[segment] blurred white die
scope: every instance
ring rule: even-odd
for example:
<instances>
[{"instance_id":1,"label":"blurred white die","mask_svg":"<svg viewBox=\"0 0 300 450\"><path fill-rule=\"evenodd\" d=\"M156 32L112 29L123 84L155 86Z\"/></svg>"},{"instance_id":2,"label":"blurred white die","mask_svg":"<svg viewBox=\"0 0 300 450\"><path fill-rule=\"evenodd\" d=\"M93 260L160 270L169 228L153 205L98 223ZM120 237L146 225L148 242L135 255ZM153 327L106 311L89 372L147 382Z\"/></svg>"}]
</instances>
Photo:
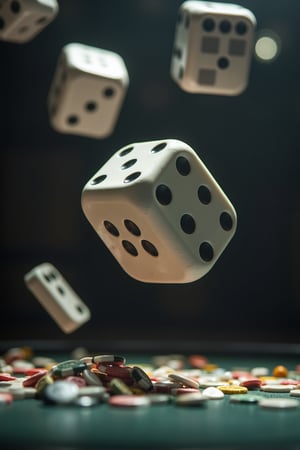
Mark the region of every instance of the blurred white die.
<instances>
[{"instance_id":1,"label":"blurred white die","mask_svg":"<svg viewBox=\"0 0 300 450\"><path fill-rule=\"evenodd\" d=\"M132 277L143 282L168 283L186 283L199 279L211 269L234 235L236 227L236 214L233 206L221 188L193 149L185 143L178 140L169 140L134 143L123 148L115 153L86 184L82 192L82 208L87 219L121 266Z\"/></svg>"},{"instance_id":2,"label":"blurred white die","mask_svg":"<svg viewBox=\"0 0 300 450\"><path fill-rule=\"evenodd\" d=\"M50 121L54 129L59 132L87 136L95 138L102 138L111 134L114 129L117 120L128 88L129 80L127 69L121 56L113 52L77 43L70 43L62 48L50 89L48 99L48 106Z\"/></svg>"},{"instance_id":3,"label":"blurred white die","mask_svg":"<svg viewBox=\"0 0 300 450\"><path fill-rule=\"evenodd\" d=\"M29 289L40 303L65 333L71 333L88 321L91 316L89 308L76 293L60 272L50 263L45 262L35 267L24 276L25 283Z\"/></svg>"},{"instance_id":4,"label":"blurred white die","mask_svg":"<svg viewBox=\"0 0 300 450\"><path fill-rule=\"evenodd\" d=\"M247 87L253 50L254 32L256 24L256 19L252 12L245 8L234 4L218 3L202 1L186 1L180 6L175 34L174 47L171 62L171 76L178 85L184 90L191 93L198 93L222 95L237 95L243 92Z\"/></svg>"},{"instance_id":5,"label":"blurred white die","mask_svg":"<svg viewBox=\"0 0 300 450\"><path fill-rule=\"evenodd\" d=\"M54 19L58 12L59 8L56 0L2 0L0 3L0 39L6 41L17 43L24 43L30 41L50 23Z\"/></svg>"}]
</instances>

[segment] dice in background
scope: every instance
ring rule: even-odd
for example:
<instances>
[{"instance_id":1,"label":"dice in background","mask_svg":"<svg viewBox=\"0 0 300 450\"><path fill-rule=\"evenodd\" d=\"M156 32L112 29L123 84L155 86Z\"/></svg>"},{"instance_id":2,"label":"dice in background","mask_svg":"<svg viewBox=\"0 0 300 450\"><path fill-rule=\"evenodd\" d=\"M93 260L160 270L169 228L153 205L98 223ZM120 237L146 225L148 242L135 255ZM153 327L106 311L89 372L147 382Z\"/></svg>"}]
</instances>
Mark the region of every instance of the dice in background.
<instances>
[{"instance_id":1,"label":"dice in background","mask_svg":"<svg viewBox=\"0 0 300 450\"><path fill-rule=\"evenodd\" d=\"M25 43L31 40L47 26L54 19L58 12L59 8L56 0L2 0L0 3L0 40L16 43Z\"/></svg>"},{"instance_id":2,"label":"dice in background","mask_svg":"<svg viewBox=\"0 0 300 450\"><path fill-rule=\"evenodd\" d=\"M202 277L211 269L234 235L236 228L236 214L232 204L196 153L190 146L179 140L169 139L168 140L134 143L118 150L86 184L82 192L82 209L89 222L125 271L132 277L140 281L158 283L186 283L194 281Z\"/></svg>"},{"instance_id":3,"label":"dice in background","mask_svg":"<svg viewBox=\"0 0 300 450\"><path fill-rule=\"evenodd\" d=\"M90 310L74 291L59 271L51 263L42 263L34 268L24 276L24 281L28 288L65 333L70 333L74 331L90 319Z\"/></svg>"},{"instance_id":4,"label":"dice in background","mask_svg":"<svg viewBox=\"0 0 300 450\"><path fill-rule=\"evenodd\" d=\"M202 1L186 1L180 6L175 34L174 47L171 62L171 77L183 90L192 93L227 95L235 96L242 93L247 88L253 50L254 32L256 24L256 19L252 12L245 8L234 4L218 3Z\"/></svg>"},{"instance_id":5,"label":"dice in background","mask_svg":"<svg viewBox=\"0 0 300 450\"><path fill-rule=\"evenodd\" d=\"M127 69L122 58L114 52L77 43L70 43L62 48L48 96L48 109L51 124L56 131L69 134L74 134L96 138L104 138L112 133L119 115L129 83L129 79Z\"/></svg>"}]
</instances>

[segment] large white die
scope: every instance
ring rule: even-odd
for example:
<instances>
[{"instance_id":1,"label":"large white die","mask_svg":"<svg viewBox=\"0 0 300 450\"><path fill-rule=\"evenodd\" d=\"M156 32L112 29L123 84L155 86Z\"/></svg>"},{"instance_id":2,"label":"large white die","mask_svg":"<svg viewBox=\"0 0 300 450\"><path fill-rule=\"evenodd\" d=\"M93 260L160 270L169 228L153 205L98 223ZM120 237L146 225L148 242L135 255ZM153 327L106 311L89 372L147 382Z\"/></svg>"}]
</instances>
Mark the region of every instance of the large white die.
<instances>
[{"instance_id":1,"label":"large white die","mask_svg":"<svg viewBox=\"0 0 300 450\"><path fill-rule=\"evenodd\" d=\"M58 12L59 8L56 0L2 0L0 3L0 39L3 40L16 43L24 43L30 41L50 23L54 19Z\"/></svg>"},{"instance_id":2,"label":"large white die","mask_svg":"<svg viewBox=\"0 0 300 450\"><path fill-rule=\"evenodd\" d=\"M178 85L185 91L192 93L197 93L223 95L239 95L247 88L253 49L254 33L256 22L254 14L246 8L234 4L218 3L202 1L186 1L180 6L175 33L174 45L171 63L171 76Z\"/></svg>"},{"instance_id":3,"label":"large white die","mask_svg":"<svg viewBox=\"0 0 300 450\"><path fill-rule=\"evenodd\" d=\"M234 235L236 227L236 214L233 206L221 188L193 149L185 143L178 140L168 140L134 143L123 148L115 153L86 184L82 192L82 209L89 222L122 267L132 277L143 282L166 283L186 283L199 279L211 269Z\"/></svg>"},{"instance_id":4,"label":"large white die","mask_svg":"<svg viewBox=\"0 0 300 450\"><path fill-rule=\"evenodd\" d=\"M120 55L110 51L77 43L71 43L64 46L60 54L48 97L48 109L51 124L56 131L63 133L81 135L96 138L103 138L111 134L116 124L129 82L128 72L124 62Z\"/></svg>"}]
</instances>

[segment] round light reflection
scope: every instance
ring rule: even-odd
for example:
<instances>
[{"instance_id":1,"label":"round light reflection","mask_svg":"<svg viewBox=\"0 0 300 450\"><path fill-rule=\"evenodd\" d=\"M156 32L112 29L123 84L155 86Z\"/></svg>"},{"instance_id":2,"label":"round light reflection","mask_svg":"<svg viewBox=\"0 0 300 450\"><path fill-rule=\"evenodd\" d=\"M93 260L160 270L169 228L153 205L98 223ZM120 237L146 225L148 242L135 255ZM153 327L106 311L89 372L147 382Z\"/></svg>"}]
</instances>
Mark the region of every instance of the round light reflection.
<instances>
[{"instance_id":1,"label":"round light reflection","mask_svg":"<svg viewBox=\"0 0 300 450\"><path fill-rule=\"evenodd\" d=\"M262 62L269 62L274 61L278 57L280 50L281 45L280 44L280 38L274 33L270 31L263 31L258 38L255 45L255 54L257 58Z\"/></svg>"}]
</instances>

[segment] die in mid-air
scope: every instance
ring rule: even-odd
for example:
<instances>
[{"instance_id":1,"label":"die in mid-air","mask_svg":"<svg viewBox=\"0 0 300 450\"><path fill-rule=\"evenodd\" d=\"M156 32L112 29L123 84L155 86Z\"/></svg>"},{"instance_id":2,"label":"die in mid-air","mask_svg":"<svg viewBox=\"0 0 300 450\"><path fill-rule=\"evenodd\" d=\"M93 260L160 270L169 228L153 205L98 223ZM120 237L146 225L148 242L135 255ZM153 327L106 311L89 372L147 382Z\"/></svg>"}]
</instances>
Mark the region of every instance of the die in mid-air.
<instances>
[{"instance_id":1,"label":"die in mid-air","mask_svg":"<svg viewBox=\"0 0 300 450\"><path fill-rule=\"evenodd\" d=\"M24 281L28 288L65 333L70 333L74 331L90 319L90 312L88 307L79 297L59 271L50 263L42 263L34 268L24 276Z\"/></svg>"},{"instance_id":2,"label":"die in mid-air","mask_svg":"<svg viewBox=\"0 0 300 450\"><path fill-rule=\"evenodd\" d=\"M201 1L186 1L180 6L175 33L174 45L171 63L171 76L178 85L185 91L192 93L223 95L239 95L247 88L253 48L254 34L256 23L255 17L251 11L239 5Z\"/></svg>"},{"instance_id":3,"label":"die in mid-air","mask_svg":"<svg viewBox=\"0 0 300 450\"><path fill-rule=\"evenodd\" d=\"M211 269L234 235L236 227L236 214L232 204L196 153L190 146L180 140L168 139L167 140L133 143L117 151L96 173L86 184L82 192L82 209L89 222L125 271L132 277L140 281L158 283L186 283L194 281L202 277Z\"/></svg>"},{"instance_id":4,"label":"die in mid-air","mask_svg":"<svg viewBox=\"0 0 300 450\"><path fill-rule=\"evenodd\" d=\"M6 41L16 43L25 43L31 40L49 24L54 19L58 12L59 8L56 0L0 0L0 39Z\"/></svg>"},{"instance_id":5,"label":"die in mid-air","mask_svg":"<svg viewBox=\"0 0 300 450\"><path fill-rule=\"evenodd\" d=\"M48 96L48 109L51 124L56 131L63 133L82 135L94 138L103 138L111 134L115 126L129 83L128 73L123 58L114 52L77 43L70 43L62 48Z\"/></svg>"}]
</instances>

